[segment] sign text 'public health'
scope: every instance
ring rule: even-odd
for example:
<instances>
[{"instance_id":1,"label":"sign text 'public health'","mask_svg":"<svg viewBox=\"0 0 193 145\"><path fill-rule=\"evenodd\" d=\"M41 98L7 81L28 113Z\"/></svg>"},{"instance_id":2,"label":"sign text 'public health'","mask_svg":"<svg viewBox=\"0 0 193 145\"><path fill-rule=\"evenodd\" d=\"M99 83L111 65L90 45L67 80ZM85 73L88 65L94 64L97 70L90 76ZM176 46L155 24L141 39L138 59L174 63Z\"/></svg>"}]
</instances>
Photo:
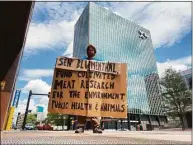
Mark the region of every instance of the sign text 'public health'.
<instances>
[{"instance_id":1,"label":"sign text 'public health'","mask_svg":"<svg viewBox=\"0 0 193 145\"><path fill-rule=\"evenodd\" d=\"M58 113L74 115L79 115L91 117L95 117L99 116L102 117L123 118L127 118L127 111L126 78L126 64L119 63L103 62L92 61L76 59L69 58L63 57L58 57L56 63L53 80L51 94L50 93L48 112L54 113Z\"/></svg>"}]
</instances>

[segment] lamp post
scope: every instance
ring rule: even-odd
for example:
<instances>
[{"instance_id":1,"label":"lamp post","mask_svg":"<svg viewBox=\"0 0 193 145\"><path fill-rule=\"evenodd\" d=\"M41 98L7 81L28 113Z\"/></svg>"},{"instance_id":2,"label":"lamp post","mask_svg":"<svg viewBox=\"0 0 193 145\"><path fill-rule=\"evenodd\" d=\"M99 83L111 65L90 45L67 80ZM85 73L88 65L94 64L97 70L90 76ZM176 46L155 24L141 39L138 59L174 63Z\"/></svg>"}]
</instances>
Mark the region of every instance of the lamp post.
<instances>
[{"instance_id":1,"label":"lamp post","mask_svg":"<svg viewBox=\"0 0 193 145\"><path fill-rule=\"evenodd\" d=\"M23 131L25 128L26 120L27 118L29 105L32 94L32 91L30 89L29 93L27 103L25 114L23 123L22 127Z\"/></svg>"},{"instance_id":2,"label":"lamp post","mask_svg":"<svg viewBox=\"0 0 193 145\"><path fill-rule=\"evenodd\" d=\"M131 130L130 118L129 107L127 102L127 118L128 126L128 130Z\"/></svg>"},{"instance_id":3,"label":"lamp post","mask_svg":"<svg viewBox=\"0 0 193 145\"><path fill-rule=\"evenodd\" d=\"M25 125L26 123L27 117L29 110L28 111L29 107L30 101L32 95L37 95L48 96L49 98L50 92L47 94L42 94L32 93L32 90L30 90L29 93L27 103L25 114L23 123L22 127L23 131L25 129Z\"/></svg>"}]
</instances>

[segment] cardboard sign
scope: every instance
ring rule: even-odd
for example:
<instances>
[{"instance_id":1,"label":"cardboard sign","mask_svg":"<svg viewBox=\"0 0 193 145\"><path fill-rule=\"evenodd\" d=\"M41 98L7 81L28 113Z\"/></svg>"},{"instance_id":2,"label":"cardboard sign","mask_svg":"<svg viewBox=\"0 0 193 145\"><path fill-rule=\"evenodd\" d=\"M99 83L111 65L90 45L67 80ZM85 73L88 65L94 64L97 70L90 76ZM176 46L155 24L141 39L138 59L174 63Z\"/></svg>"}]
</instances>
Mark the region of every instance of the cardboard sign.
<instances>
[{"instance_id":1,"label":"cardboard sign","mask_svg":"<svg viewBox=\"0 0 193 145\"><path fill-rule=\"evenodd\" d=\"M56 65L55 68L68 70L83 71L89 71L87 70L93 71L97 71L107 73L115 74L119 74L120 66L122 64L118 63L105 62L97 61L93 61L77 59L64 57L58 57L56 61Z\"/></svg>"},{"instance_id":2,"label":"cardboard sign","mask_svg":"<svg viewBox=\"0 0 193 145\"><path fill-rule=\"evenodd\" d=\"M77 65L72 65L73 63L70 64L66 63L65 67L59 69L57 63L54 73L51 94L50 93L49 101L48 112L53 113L58 113L74 115L78 115L92 117L102 117L123 118L127 118L127 98L126 89L127 91L126 82L126 64L119 64L115 63L115 68L121 68L115 72L119 72L118 75L111 70L104 74L104 70L101 72L95 70L93 71L85 67L77 69ZM67 62L71 61L77 64L76 59L71 59L65 58ZM82 60L84 64L86 60ZM108 65L105 63L106 67Z\"/></svg>"}]
</instances>

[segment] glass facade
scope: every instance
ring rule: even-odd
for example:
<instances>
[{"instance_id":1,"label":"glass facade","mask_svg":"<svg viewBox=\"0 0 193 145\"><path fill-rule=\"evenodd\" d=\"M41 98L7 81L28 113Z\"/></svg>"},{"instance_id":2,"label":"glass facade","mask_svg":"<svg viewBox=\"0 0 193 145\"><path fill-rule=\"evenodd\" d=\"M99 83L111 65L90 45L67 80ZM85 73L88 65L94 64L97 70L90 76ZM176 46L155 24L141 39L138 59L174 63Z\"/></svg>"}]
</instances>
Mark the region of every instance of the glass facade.
<instances>
[{"instance_id":1,"label":"glass facade","mask_svg":"<svg viewBox=\"0 0 193 145\"><path fill-rule=\"evenodd\" d=\"M180 73L184 80L187 86L187 88L192 89L192 68L185 70L181 72Z\"/></svg>"},{"instance_id":2,"label":"glass facade","mask_svg":"<svg viewBox=\"0 0 193 145\"><path fill-rule=\"evenodd\" d=\"M87 45L88 47L89 38L89 34L88 36L89 32L89 6L87 6L84 10L82 14L79 18L76 24L75 25L74 38L73 51L74 49L73 54L73 56L81 58L84 56L85 56L85 52Z\"/></svg>"},{"instance_id":3,"label":"glass facade","mask_svg":"<svg viewBox=\"0 0 193 145\"><path fill-rule=\"evenodd\" d=\"M73 54L74 57L83 58L86 54L86 48L89 43L95 46L97 50L96 58L107 61L118 62L126 62L128 65L128 89L127 87L128 95L128 112L136 114L145 114L162 115L160 95L158 81L159 77L158 76L155 56L150 33L148 30L108 10L93 3L89 3L89 4L85 9L76 24L75 27L74 39Z\"/></svg>"}]
</instances>

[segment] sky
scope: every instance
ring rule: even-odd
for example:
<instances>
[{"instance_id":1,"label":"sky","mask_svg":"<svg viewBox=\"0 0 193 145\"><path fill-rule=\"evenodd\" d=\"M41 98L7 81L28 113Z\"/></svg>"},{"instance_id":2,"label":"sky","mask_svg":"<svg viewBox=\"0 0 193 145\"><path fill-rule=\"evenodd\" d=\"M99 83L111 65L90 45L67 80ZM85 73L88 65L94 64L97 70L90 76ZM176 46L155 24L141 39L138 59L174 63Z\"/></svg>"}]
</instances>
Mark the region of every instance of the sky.
<instances>
[{"instance_id":1,"label":"sky","mask_svg":"<svg viewBox=\"0 0 193 145\"><path fill-rule=\"evenodd\" d=\"M58 56L72 56L74 25L88 2L36 2L34 8L32 17L27 36L24 52L19 71L19 75L16 84L16 88L21 90L21 94L19 104L14 116L16 116L18 112L24 113L28 95L30 89L35 93L42 93L46 94L50 91L55 61ZM171 67L177 71L191 68L192 40L192 30L191 26L192 22L191 17L191 2L94 2L97 4L127 19L136 23L150 31L157 61L158 74L161 76L166 68ZM35 112L36 106L40 105L45 107L45 113L47 109L48 101L47 96L33 96L31 100L29 109Z\"/></svg>"}]
</instances>

